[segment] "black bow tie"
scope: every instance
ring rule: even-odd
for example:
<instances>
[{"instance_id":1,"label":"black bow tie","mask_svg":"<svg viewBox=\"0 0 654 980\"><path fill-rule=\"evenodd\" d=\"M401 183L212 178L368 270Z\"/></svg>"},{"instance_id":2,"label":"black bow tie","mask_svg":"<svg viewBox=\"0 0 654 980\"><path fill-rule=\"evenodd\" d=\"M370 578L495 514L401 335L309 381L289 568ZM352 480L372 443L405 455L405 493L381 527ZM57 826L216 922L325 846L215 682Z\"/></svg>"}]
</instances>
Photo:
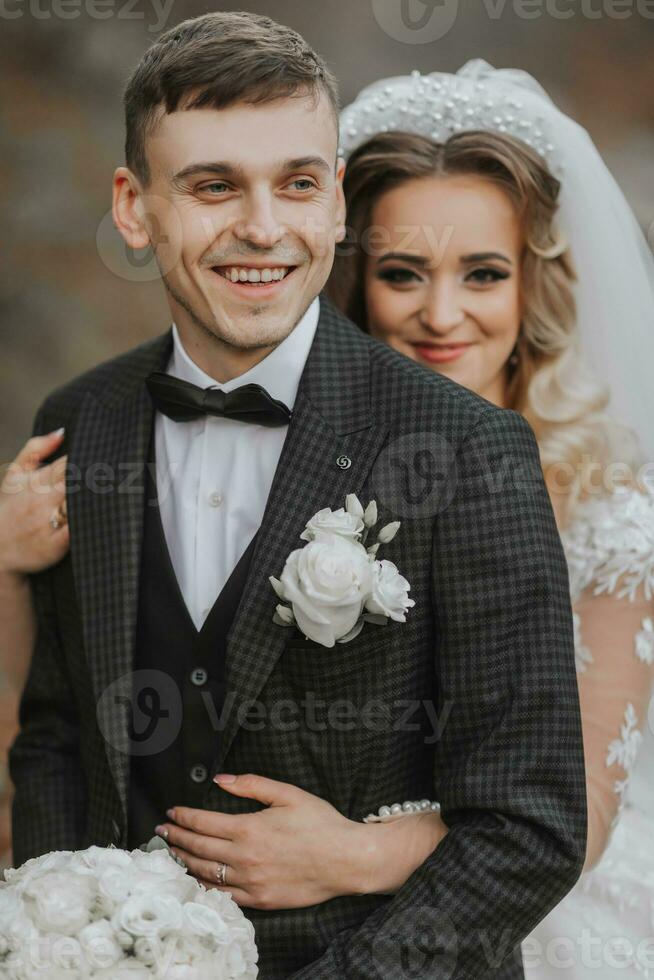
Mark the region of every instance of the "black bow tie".
<instances>
[{"instance_id":1,"label":"black bow tie","mask_svg":"<svg viewBox=\"0 0 654 980\"><path fill-rule=\"evenodd\" d=\"M156 408L176 422L188 421L207 414L270 427L280 426L289 424L292 413L284 403L275 399L259 384L248 384L226 393L219 389L209 388L205 389L162 372L153 372L146 379L147 388Z\"/></svg>"}]
</instances>

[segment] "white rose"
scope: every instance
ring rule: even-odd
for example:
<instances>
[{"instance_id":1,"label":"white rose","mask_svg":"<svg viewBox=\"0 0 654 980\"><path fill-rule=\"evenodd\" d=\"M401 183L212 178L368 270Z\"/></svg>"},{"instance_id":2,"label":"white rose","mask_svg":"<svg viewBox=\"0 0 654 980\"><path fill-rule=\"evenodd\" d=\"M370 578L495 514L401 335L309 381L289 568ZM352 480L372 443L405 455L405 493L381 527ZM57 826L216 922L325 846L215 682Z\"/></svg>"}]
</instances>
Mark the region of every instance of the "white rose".
<instances>
[{"instance_id":1,"label":"white rose","mask_svg":"<svg viewBox=\"0 0 654 980\"><path fill-rule=\"evenodd\" d=\"M364 528L364 523L360 515L351 513L342 508L334 512L329 508L324 508L314 515L307 524L306 528L300 536L302 540L310 542L315 539L317 532L326 532L336 534L351 540L358 539Z\"/></svg>"},{"instance_id":2,"label":"white rose","mask_svg":"<svg viewBox=\"0 0 654 980\"><path fill-rule=\"evenodd\" d=\"M202 949L199 938L181 930L174 936L174 943L171 947L171 962L175 964L185 964L193 962L202 955Z\"/></svg>"},{"instance_id":3,"label":"white rose","mask_svg":"<svg viewBox=\"0 0 654 980\"><path fill-rule=\"evenodd\" d=\"M172 896L146 893L132 896L114 914L112 921L114 928L124 930L134 936L155 936L168 931L179 928L182 920L182 910L179 901Z\"/></svg>"},{"instance_id":4,"label":"white rose","mask_svg":"<svg viewBox=\"0 0 654 980\"><path fill-rule=\"evenodd\" d=\"M22 899L16 889L0 882L0 933L13 921L16 916L23 912L24 904Z\"/></svg>"},{"instance_id":5,"label":"white rose","mask_svg":"<svg viewBox=\"0 0 654 980\"><path fill-rule=\"evenodd\" d=\"M411 585L399 572L396 566L390 560L374 561L372 581L372 593L366 603L367 612L386 616L398 622L405 622L408 609L415 605L415 601L407 597Z\"/></svg>"},{"instance_id":6,"label":"white rose","mask_svg":"<svg viewBox=\"0 0 654 980\"><path fill-rule=\"evenodd\" d=\"M225 942L230 940L230 930L217 910L196 902L188 902L183 906L184 928L196 936L213 936L217 942Z\"/></svg>"},{"instance_id":7,"label":"white rose","mask_svg":"<svg viewBox=\"0 0 654 980\"><path fill-rule=\"evenodd\" d=\"M86 958L92 968L107 968L118 962L123 957L123 951L117 940L115 932L110 923L105 920L101 920L88 924L79 934L80 944Z\"/></svg>"},{"instance_id":8,"label":"white rose","mask_svg":"<svg viewBox=\"0 0 654 980\"><path fill-rule=\"evenodd\" d=\"M150 969L135 959L122 960L119 965L101 969L95 970L93 974L93 980L126 980L152 980L152 974Z\"/></svg>"},{"instance_id":9,"label":"white rose","mask_svg":"<svg viewBox=\"0 0 654 980\"><path fill-rule=\"evenodd\" d=\"M145 965L160 968L165 962L166 966L172 959L172 946L176 941L175 936L170 936L165 942L158 936L151 936L149 937L141 936L134 942L134 954L137 959Z\"/></svg>"},{"instance_id":10,"label":"white rose","mask_svg":"<svg viewBox=\"0 0 654 980\"><path fill-rule=\"evenodd\" d=\"M50 955L52 964L57 967L67 971L69 976L73 973L75 974L86 965L82 948L76 937L62 935L62 936L53 937L51 945L51 951Z\"/></svg>"},{"instance_id":11,"label":"white rose","mask_svg":"<svg viewBox=\"0 0 654 980\"><path fill-rule=\"evenodd\" d=\"M287 560L281 579L286 599L291 602L297 625L303 634L326 647L333 647L336 641L347 634L358 620L365 600L370 592L372 579L370 558L361 544L336 534L317 531L315 538L303 548L293 551Z\"/></svg>"},{"instance_id":12,"label":"white rose","mask_svg":"<svg viewBox=\"0 0 654 980\"><path fill-rule=\"evenodd\" d=\"M227 946L220 947L213 958L216 968L215 976L225 977L231 980L249 980L258 976L258 970L256 965L258 956L252 953L252 947L237 942L233 942Z\"/></svg>"},{"instance_id":13,"label":"white rose","mask_svg":"<svg viewBox=\"0 0 654 980\"><path fill-rule=\"evenodd\" d=\"M126 870L132 866L133 862L130 853L122 849L93 846L73 854L68 863L69 869L81 873L90 873L97 874L108 868L118 868Z\"/></svg>"},{"instance_id":14,"label":"white rose","mask_svg":"<svg viewBox=\"0 0 654 980\"><path fill-rule=\"evenodd\" d=\"M108 868L101 873L98 879L98 887L100 895L113 903L122 903L128 898L132 891L134 884L134 874L119 868Z\"/></svg>"},{"instance_id":15,"label":"white rose","mask_svg":"<svg viewBox=\"0 0 654 980\"><path fill-rule=\"evenodd\" d=\"M138 879L155 881L157 877L160 881L164 880L183 879L188 877L186 870L176 863L168 848L149 852L137 851L132 852L134 870L138 871Z\"/></svg>"},{"instance_id":16,"label":"white rose","mask_svg":"<svg viewBox=\"0 0 654 980\"><path fill-rule=\"evenodd\" d=\"M2 933L6 940L11 949L17 950L32 939L38 936L38 932L30 918L24 910L19 912L2 927Z\"/></svg>"},{"instance_id":17,"label":"white rose","mask_svg":"<svg viewBox=\"0 0 654 980\"><path fill-rule=\"evenodd\" d=\"M214 980L215 977L226 976L218 972L210 961L207 960L203 961L196 961L192 963L172 964L166 971L164 975L164 980Z\"/></svg>"},{"instance_id":18,"label":"white rose","mask_svg":"<svg viewBox=\"0 0 654 980\"><path fill-rule=\"evenodd\" d=\"M95 882L84 876L59 871L49 873L30 883L25 890L25 895L33 899L33 922L40 931L74 935L90 922L90 907L96 891Z\"/></svg>"},{"instance_id":19,"label":"white rose","mask_svg":"<svg viewBox=\"0 0 654 980\"><path fill-rule=\"evenodd\" d=\"M30 882L51 871L62 870L68 867L73 851L56 851L27 860L19 869L7 869L4 873L6 882L14 886L24 887Z\"/></svg>"}]
</instances>

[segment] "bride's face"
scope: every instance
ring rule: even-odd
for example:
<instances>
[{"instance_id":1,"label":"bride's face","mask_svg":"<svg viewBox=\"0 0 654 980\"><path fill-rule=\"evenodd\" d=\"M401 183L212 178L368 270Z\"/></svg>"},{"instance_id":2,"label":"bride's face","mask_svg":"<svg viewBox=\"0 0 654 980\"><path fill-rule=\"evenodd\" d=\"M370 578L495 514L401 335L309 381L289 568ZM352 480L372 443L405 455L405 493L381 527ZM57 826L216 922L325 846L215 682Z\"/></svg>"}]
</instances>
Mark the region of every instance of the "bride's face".
<instances>
[{"instance_id":1,"label":"bride's face","mask_svg":"<svg viewBox=\"0 0 654 980\"><path fill-rule=\"evenodd\" d=\"M474 176L416 178L384 194L374 207L367 242L365 289L370 333L411 358L469 388L498 405L505 405L507 362L518 336L521 318L521 256L524 238L514 206L506 193L490 181Z\"/></svg>"}]
</instances>

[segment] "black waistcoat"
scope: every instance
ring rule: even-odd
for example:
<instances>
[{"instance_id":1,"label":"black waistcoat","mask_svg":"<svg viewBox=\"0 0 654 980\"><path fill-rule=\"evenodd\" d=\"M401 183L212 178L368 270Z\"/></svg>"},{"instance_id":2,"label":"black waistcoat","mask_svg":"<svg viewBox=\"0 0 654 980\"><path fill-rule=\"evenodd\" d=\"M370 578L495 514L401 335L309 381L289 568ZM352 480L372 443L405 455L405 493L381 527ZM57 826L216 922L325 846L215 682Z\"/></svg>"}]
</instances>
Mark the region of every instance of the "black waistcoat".
<instances>
[{"instance_id":1,"label":"black waistcoat","mask_svg":"<svg viewBox=\"0 0 654 980\"><path fill-rule=\"evenodd\" d=\"M198 632L191 618L178 585L164 535L157 498L153 422L148 459L134 667L128 819L128 848L136 848L153 837L155 824L167 821L166 810L175 805L201 808L214 773L210 769L220 741L220 720L225 694L225 657L226 639L243 592L257 536L253 537Z\"/></svg>"}]
</instances>

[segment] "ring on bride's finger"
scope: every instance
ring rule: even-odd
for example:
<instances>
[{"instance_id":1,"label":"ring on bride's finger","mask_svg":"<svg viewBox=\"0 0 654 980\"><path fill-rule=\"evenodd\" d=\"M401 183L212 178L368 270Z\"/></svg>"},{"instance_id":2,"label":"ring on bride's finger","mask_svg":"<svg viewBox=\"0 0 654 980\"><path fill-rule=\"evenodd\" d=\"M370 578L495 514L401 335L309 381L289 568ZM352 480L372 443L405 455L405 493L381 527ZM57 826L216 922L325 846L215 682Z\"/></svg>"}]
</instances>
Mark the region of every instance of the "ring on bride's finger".
<instances>
[{"instance_id":1,"label":"ring on bride's finger","mask_svg":"<svg viewBox=\"0 0 654 980\"><path fill-rule=\"evenodd\" d=\"M53 529L57 530L64 526L67 521L67 515L64 504L60 504L56 509L50 519L50 524Z\"/></svg>"},{"instance_id":2,"label":"ring on bride's finger","mask_svg":"<svg viewBox=\"0 0 654 980\"><path fill-rule=\"evenodd\" d=\"M223 886L227 884L227 866L224 862L217 865L216 877L217 877L218 884Z\"/></svg>"}]
</instances>

